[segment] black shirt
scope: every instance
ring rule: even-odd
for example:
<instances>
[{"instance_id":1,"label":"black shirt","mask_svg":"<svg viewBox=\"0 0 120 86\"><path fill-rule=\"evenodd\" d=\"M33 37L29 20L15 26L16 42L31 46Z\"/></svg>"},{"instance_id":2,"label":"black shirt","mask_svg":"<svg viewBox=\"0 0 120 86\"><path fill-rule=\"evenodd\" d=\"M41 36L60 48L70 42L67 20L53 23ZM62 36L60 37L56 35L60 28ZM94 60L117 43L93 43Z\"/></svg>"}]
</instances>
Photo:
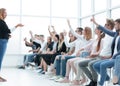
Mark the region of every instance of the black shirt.
<instances>
[{"instance_id":1,"label":"black shirt","mask_svg":"<svg viewBox=\"0 0 120 86\"><path fill-rule=\"evenodd\" d=\"M10 34L11 32L6 23L6 22L0 19L0 39L9 39Z\"/></svg>"}]
</instances>

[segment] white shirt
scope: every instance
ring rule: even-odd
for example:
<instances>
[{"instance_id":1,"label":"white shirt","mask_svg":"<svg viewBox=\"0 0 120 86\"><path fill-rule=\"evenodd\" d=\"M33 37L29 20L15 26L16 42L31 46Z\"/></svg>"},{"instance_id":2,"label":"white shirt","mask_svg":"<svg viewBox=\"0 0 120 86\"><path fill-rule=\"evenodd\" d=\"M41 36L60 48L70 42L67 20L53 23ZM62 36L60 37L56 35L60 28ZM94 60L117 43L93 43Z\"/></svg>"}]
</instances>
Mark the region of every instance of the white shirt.
<instances>
[{"instance_id":1,"label":"white shirt","mask_svg":"<svg viewBox=\"0 0 120 86\"><path fill-rule=\"evenodd\" d=\"M46 52L47 42L43 41L45 42L41 42L41 46L40 51L41 51L43 52L41 53Z\"/></svg>"},{"instance_id":2,"label":"white shirt","mask_svg":"<svg viewBox=\"0 0 120 86\"><path fill-rule=\"evenodd\" d=\"M72 28L70 28L71 32L77 39L75 41L68 43L67 38L66 40L66 36L64 40L67 47L70 46L68 47L75 46L75 50L73 54L71 55L74 56L77 54L78 50L82 48L84 46L91 42L93 40L89 40L89 41L83 38L83 36L78 34L75 32L74 31Z\"/></svg>"},{"instance_id":3,"label":"white shirt","mask_svg":"<svg viewBox=\"0 0 120 86\"><path fill-rule=\"evenodd\" d=\"M100 56L111 56L112 52L111 45L112 45L113 37L109 36L110 35L105 34L105 37L102 39L104 40L103 47L100 53Z\"/></svg>"},{"instance_id":4,"label":"white shirt","mask_svg":"<svg viewBox=\"0 0 120 86\"><path fill-rule=\"evenodd\" d=\"M10 29L11 33L14 31L15 31L16 28L14 27Z\"/></svg>"},{"instance_id":5,"label":"white shirt","mask_svg":"<svg viewBox=\"0 0 120 86\"><path fill-rule=\"evenodd\" d=\"M84 47L83 47L86 51L88 48L91 52L91 54L97 53L96 49L98 42L97 38L96 40L94 40ZM101 52L101 50L103 47L103 39L101 39L100 48L99 52Z\"/></svg>"},{"instance_id":6,"label":"white shirt","mask_svg":"<svg viewBox=\"0 0 120 86\"><path fill-rule=\"evenodd\" d=\"M115 41L114 53L113 55L114 55L118 52L117 49L118 40L120 36L117 36L116 40Z\"/></svg>"}]
</instances>

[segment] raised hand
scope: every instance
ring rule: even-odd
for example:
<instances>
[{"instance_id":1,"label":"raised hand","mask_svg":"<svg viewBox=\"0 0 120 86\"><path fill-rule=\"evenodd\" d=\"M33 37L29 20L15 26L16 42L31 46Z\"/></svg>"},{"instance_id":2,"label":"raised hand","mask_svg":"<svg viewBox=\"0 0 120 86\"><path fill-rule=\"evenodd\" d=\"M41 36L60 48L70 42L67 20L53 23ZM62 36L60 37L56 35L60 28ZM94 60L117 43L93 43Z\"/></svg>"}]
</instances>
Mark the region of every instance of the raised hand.
<instances>
[{"instance_id":1,"label":"raised hand","mask_svg":"<svg viewBox=\"0 0 120 86\"><path fill-rule=\"evenodd\" d=\"M65 29L63 32L64 37L65 36L67 35L67 31Z\"/></svg>"},{"instance_id":2,"label":"raised hand","mask_svg":"<svg viewBox=\"0 0 120 86\"><path fill-rule=\"evenodd\" d=\"M30 29L29 33L32 34L32 31Z\"/></svg>"},{"instance_id":3,"label":"raised hand","mask_svg":"<svg viewBox=\"0 0 120 86\"><path fill-rule=\"evenodd\" d=\"M24 41L27 41L27 38L25 36Z\"/></svg>"},{"instance_id":4,"label":"raised hand","mask_svg":"<svg viewBox=\"0 0 120 86\"><path fill-rule=\"evenodd\" d=\"M95 19L93 15L90 21L94 23L95 21Z\"/></svg>"},{"instance_id":5,"label":"raised hand","mask_svg":"<svg viewBox=\"0 0 120 86\"><path fill-rule=\"evenodd\" d=\"M53 24L51 27L54 29L54 28Z\"/></svg>"},{"instance_id":6,"label":"raised hand","mask_svg":"<svg viewBox=\"0 0 120 86\"><path fill-rule=\"evenodd\" d=\"M94 16L92 16L91 21L92 22L96 25L98 26L98 24L95 20Z\"/></svg>"},{"instance_id":7,"label":"raised hand","mask_svg":"<svg viewBox=\"0 0 120 86\"><path fill-rule=\"evenodd\" d=\"M71 20L67 19L68 26L71 28L70 21Z\"/></svg>"},{"instance_id":8,"label":"raised hand","mask_svg":"<svg viewBox=\"0 0 120 86\"><path fill-rule=\"evenodd\" d=\"M16 25L15 28L19 27L23 27L24 25L20 23Z\"/></svg>"}]
</instances>

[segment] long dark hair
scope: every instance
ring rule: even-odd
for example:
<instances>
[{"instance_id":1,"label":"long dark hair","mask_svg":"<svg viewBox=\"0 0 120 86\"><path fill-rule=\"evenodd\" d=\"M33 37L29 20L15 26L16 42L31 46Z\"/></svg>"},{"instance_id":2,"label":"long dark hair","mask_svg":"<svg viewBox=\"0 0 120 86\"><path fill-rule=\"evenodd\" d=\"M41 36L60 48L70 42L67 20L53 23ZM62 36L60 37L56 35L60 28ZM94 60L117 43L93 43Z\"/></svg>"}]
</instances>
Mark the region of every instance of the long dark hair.
<instances>
[{"instance_id":1,"label":"long dark hair","mask_svg":"<svg viewBox=\"0 0 120 86\"><path fill-rule=\"evenodd\" d=\"M100 49L102 37L103 39L105 36L105 32L104 34L101 30L101 34L99 39L98 42L96 49L97 53Z\"/></svg>"}]
</instances>

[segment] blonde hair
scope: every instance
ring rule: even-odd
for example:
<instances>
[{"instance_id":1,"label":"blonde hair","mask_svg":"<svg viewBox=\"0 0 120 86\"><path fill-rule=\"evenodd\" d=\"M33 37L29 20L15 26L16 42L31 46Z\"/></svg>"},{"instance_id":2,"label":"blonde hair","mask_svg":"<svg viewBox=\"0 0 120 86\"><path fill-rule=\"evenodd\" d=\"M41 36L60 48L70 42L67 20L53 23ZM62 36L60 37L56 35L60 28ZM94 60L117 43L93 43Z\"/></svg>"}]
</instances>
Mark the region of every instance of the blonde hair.
<instances>
[{"instance_id":1,"label":"blonde hair","mask_svg":"<svg viewBox=\"0 0 120 86\"><path fill-rule=\"evenodd\" d=\"M86 40L90 40L92 37L92 31L90 27L85 27L84 32L85 30L86 35L85 36Z\"/></svg>"},{"instance_id":2,"label":"blonde hair","mask_svg":"<svg viewBox=\"0 0 120 86\"><path fill-rule=\"evenodd\" d=\"M0 20L1 18L3 21L3 18L4 20L3 15L6 10L5 8L0 8Z\"/></svg>"}]
</instances>

